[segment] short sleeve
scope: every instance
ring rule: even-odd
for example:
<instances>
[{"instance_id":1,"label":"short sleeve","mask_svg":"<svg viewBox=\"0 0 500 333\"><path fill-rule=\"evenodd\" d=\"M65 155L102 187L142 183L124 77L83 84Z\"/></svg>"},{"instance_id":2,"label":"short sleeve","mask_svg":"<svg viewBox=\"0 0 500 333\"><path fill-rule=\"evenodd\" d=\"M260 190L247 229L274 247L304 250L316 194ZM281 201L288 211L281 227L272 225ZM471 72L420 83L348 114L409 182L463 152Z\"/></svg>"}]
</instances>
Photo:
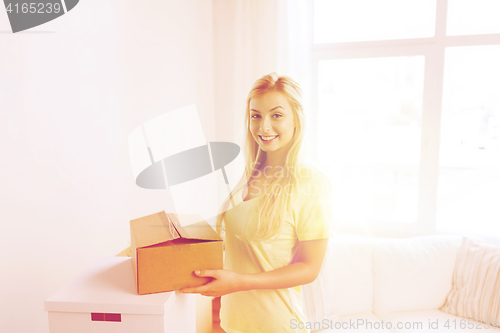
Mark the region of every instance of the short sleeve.
<instances>
[{"instance_id":1,"label":"short sleeve","mask_svg":"<svg viewBox=\"0 0 500 333\"><path fill-rule=\"evenodd\" d=\"M297 236L300 241L329 238L334 235L331 229L332 215L332 195L331 184L327 176L318 171L301 181L299 193L294 211L294 220Z\"/></svg>"}]
</instances>

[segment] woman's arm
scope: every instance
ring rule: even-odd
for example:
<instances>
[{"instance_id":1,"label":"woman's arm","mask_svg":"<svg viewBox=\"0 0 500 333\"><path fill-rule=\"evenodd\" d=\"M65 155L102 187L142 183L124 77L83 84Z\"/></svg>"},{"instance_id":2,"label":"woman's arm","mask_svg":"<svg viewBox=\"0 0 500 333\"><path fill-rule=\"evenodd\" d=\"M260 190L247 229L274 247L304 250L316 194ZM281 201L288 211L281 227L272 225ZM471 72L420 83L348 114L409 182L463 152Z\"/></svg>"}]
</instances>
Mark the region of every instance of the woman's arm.
<instances>
[{"instance_id":1,"label":"woman's arm","mask_svg":"<svg viewBox=\"0 0 500 333\"><path fill-rule=\"evenodd\" d=\"M316 239L318 240L300 241L298 245L297 251L291 263L284 267L266 272L244 275L225 270L209 270L201 271L197 276L209 276L214 278L214 280L204 285L197 287L180 289L180 292L187 293L199 293L206 296L214 296L216 297L239 291L258 289L279 289L288 288L313 282L317 277L320 271L323 261L328 243L328 239Z\"/></svg>"}]
</instances>

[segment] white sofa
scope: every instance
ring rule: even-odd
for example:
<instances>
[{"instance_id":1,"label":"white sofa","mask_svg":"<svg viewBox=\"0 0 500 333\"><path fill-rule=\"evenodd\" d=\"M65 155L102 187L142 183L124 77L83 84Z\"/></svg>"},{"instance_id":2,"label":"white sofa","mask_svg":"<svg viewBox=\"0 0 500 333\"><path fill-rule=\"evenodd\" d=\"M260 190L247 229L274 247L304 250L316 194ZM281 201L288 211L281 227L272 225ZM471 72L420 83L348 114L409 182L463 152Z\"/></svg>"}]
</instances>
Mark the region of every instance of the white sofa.
<instances>
[{"instance_id":1,"label":"white sofa","mask_svg":"<svg viewBox=\"0 0 500 333\"><path fill-rule=\"evenodd\" d=\"M488 327L488 332L499 331L499 329L445 313L438 309L443 306L452 287L452 278L457 254L462 242L462 235L435 235L409 238L362 238L339 236L331 238L321 273L316 281L301 288L308 323L293 323L294 327L308 324L312 332L449 332L483 332Z\"/></svg>"}]
</instances>

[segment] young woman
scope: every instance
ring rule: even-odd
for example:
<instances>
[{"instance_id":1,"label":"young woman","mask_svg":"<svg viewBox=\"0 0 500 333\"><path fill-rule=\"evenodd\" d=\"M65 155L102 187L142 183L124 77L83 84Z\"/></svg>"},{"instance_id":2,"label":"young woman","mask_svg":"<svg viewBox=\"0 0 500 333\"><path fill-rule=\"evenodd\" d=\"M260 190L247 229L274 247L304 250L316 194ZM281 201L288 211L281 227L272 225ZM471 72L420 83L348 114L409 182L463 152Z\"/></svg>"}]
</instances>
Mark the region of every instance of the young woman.
<instances>
[{"instance_id":1,"label":"young woman","mask_svg":"<svg viewBox=\"0 0 500 333\"><path fill-rule=\"evenodd\" d=\"M208 296L221 296L221 327L227 332L309 332L303 325L308 321L303 312L300 286L314 281L319 274L331 232L330 228L331 210L330 204L331 186L327 177L313 166L303 162L302 155L305 124L305 119L301 102L301 88L292 79L272 73L256 81L247 99L246 118L245 172L241 180L223 206L222 212L217 219L217 231L225 241L224 270L194 271L199 276L208 276L214 278L211 282L199 287L181 289L180 292L197 293ZM231 203L236 204L226 211Z\"/></svg>"}]
</instances>

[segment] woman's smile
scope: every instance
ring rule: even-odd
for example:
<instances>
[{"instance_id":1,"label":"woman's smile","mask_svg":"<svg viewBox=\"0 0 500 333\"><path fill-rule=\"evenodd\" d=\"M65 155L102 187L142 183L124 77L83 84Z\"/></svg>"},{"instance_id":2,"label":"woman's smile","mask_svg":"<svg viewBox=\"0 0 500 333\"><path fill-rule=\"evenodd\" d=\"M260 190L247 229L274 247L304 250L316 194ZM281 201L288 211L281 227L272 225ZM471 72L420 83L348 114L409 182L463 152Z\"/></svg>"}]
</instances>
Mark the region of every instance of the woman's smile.
<instances>
[{"instance_id":1,"label":"woman's smile","mask_svg":"<svg viewBox=\"0 0 500 333\"><path fill-rule=\"evenodd\" d=\"M270 136L263 136L259 135L259 137L264 144L268 144L274 141L278 138L278 135Z\"/></svg>"}]
</instances>

